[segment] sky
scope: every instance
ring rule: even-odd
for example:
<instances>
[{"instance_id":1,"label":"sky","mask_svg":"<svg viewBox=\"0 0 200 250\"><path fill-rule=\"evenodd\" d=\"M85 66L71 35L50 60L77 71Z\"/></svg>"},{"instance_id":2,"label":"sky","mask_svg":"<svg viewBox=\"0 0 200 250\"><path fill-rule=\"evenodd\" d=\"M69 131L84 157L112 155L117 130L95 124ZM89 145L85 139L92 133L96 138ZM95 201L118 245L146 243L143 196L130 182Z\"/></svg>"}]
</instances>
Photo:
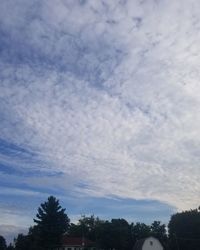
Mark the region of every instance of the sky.
<instances>
[{"instance_id":1,"label":"sky","mask_svg":"<svg viewBox=\"0 0 200 250\"><path fill-rule=\"evenodd\" d=\"M41 202L45 201L50 194L56 196L72 221L76 221L82 215L96 215L103 219L124 218L131 222L140 221L147 223L157 220L167 223L171 214L183 210L197 208L199 204L200 184L200 114L200 83L200 60L199 56L200 46L200 2L196 0L67 0L30 1L24 0L0 0L0 7L0 232L8 240L19 232L26 232L27 228L33 224L33 219Z\"/></svg>"}]
</instances>

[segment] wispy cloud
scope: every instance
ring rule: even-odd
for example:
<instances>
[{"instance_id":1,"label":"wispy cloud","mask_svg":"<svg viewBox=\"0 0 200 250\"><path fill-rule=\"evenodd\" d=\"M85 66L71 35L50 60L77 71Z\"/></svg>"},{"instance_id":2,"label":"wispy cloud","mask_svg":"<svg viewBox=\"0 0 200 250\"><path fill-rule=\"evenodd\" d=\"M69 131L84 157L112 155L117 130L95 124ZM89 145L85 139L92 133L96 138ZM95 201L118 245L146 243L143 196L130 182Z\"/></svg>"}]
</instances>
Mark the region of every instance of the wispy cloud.
<instances>
[{"instance_id":1,"label":"wispy cloud","mask_svg":"<svg viewBox=\"0 0 200 250\"><path fill-rule=\"evenodd\" d=\"M37 1L29 2L21 0L16 2L8 1L1 1L0 29L1 35L0 56L0 118L0 135L5 147L12 148L1 152L1 163L20 170L22 166L27 174L30 185L50 186L53 179L47 175L58 174L53 182L66 193L72 191L95 197L115 197L137 199L151 199L166 203L179 209L186 209L198 206L200 187L199 180L200 136L199 132L200 118L198 114L200 109L199 92L199 49L200 21L198 10L200 4L196 1L135 1L111 1L107 4L103 1L53 1L43 2ZM46 182L31 176L31 171L42 171L42 175ZM27 158L27 154L32 156Z\"/></svg>"}]
</instances>

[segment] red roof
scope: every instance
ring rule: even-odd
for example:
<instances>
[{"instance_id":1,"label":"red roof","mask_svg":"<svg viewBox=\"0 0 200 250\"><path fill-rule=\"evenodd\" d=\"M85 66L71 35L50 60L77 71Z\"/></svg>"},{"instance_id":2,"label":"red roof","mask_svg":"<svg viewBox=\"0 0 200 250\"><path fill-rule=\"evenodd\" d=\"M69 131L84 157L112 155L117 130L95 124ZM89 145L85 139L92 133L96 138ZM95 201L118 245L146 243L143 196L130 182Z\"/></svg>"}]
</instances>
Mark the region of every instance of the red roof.
<instances>
[{"instance_id":1,"label":"red roof","mask_svg":"<svg viewBox=\"0 0 200 250\"><path fill-rule=\"evenodd\" d=\"M66 246L91 246L95 245L95 243L83 237L84 238L80 237L69 237L68 235L64 235L62 239L62 244Z\"/></svg>"}]
</instances>

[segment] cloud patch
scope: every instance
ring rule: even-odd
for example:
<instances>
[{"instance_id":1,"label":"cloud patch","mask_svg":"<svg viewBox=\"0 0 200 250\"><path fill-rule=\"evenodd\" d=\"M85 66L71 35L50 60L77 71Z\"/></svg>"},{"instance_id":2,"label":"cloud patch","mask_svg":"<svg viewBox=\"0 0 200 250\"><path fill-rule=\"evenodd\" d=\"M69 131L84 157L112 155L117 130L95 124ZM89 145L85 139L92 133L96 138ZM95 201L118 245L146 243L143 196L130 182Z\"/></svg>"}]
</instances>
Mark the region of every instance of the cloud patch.
<instances>
[{"instance_id":1,"label":"cloud patch","mask_svg":"<svg viewBox=\"0 0 200 250\"><path fill-rule=\"evenodd\" d=\"M1 1L1 23L0 96L0 136L3 141L31 152L35 155L34 164L25 162L26 170L43 171L47 173L62 173L69 185L61 184L66 193L72 190L96 197L117 197L133 199L151 199L166 203L179 209L186 209L198 206L198 198L200 189L199 178L200 174L199 161L200 152L199 115L200 103L198 94L199 90L199 60L198 56L199 46L199 15L196 10L200 7L196 1L178 1L174 2L160 1L112 1L108 4L102 1L61 1L42 3L34 0L31 4L21 0L13 6L13 1ZM1 154L1 162L12 162L14 158L10 155Z\"/></svg>"}]
</instances>

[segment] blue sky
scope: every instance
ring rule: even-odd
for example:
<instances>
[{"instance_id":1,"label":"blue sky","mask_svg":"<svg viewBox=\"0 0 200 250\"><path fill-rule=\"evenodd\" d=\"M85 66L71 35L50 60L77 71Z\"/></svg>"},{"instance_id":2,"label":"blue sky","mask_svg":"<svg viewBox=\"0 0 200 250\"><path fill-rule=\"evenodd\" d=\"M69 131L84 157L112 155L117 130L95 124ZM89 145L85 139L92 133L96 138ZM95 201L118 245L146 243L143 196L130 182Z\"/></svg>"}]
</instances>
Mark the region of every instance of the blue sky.
<instances>
[{"instance_id":1,"label":"blue sky","mask_svg":"<svg viewBox=\"0 0 200 250\"><path fill-rule=\"evenodd\" d=\"M74 222L83 214L94 214L102 218L122 217L130 221L142 221L150 224L153 220L168 221L171 214L177 211L198 207L200 188L200 135L199 128L200 124L199 49L200 30L199 1L193 0L168 1L164 0L119 0L115 1L63 0L35 1L19 0L1 0L0 5L0 213L0 233L8 239L19 232L24 232L32 223L38 206L50 195L55 195L66 209L69 216Z\"/></svg>"}]
</instances>

